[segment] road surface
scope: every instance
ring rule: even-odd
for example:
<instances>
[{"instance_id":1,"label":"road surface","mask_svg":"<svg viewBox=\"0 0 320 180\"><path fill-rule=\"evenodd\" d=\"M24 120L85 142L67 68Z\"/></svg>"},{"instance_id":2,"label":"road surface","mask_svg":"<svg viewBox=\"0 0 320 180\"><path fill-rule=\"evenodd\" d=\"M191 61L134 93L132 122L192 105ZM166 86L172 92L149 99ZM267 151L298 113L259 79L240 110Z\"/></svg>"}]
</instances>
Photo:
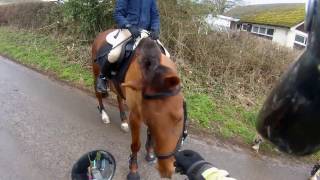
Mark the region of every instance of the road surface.
<instances>
[{"instance_id":1,"label":"road surface","mask_svg":"<svg viewBox=\"0 0 320 180\"><path fill-rule=\"evenodd\" d=\"M73 163L84 153L94 149L105 149L111 152L115 157L118 165L115 180L125 179L128 169L128 157L130 153L130 134L126 134L121 131L119 125L120 121L117 109L111 106L107 106L112 123L108 125L102 123L96 107L97 103L95 98L77 89L63 84L6 59L0 56L0 175L0 180L59 180L70 179L70 171ZM214 140L205 141L195 135L191 135L183 148L193 149L199 152L209 161L221 168L227 169L232 176L240 180L299 180L306 179L310 169L310 165L293 162L289 162L256 155L237 148L231 148L226 145L222 145ZM153 164L147 164L143 159L145 153L141 150L139 157L141 179L160 179ZM172 179L185 179L184 176L175 175Z\"/></svg>"}]
</instances>

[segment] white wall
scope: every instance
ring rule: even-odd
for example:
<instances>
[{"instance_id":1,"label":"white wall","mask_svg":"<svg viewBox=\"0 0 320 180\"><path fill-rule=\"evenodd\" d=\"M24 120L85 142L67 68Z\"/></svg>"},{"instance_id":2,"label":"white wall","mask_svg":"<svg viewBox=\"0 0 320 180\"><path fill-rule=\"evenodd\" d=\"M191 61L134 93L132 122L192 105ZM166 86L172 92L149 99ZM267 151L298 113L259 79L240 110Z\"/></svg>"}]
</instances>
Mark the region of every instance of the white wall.
<instances>
[{"instance_id":1,"label":"white wall","mask_svg":"<svg viewBox=\"0 0 320 180\"><path fill-rule=\"evenodd\" d=\"M213 29L217 29L218 27L218 29L222 28L225 29L229 29L231 24L231 21L226 19L221 18L212 16L212 14L209 14L205 19L206 23Z\"/></svg>"},{"instance_id":2,"label":"white wall","mask_svg":"<svg viewBox=\"0 0 320 180\"><path fill-rule=\"evenodd\" d=\"M292 30L289 30L288 33L287 37L287 41L286 46L292 48L294 47L294 43L296 34L296 32Z\"/></svg>"},{"instance_id":3,"label":"white wall","mask_svg":"<svg viewBox=\"0 0 320 180\"><path fill-rule=\"evenodd\" d=\"M291 48L293 48L295 43L295 39L296 35L300 35L305 37L309 37L308 36L306 33L299 31L294 28L289 29L283 28L276 28L276 30L274 34L273 41L274 42L279 43L281 45Z\"/></svg>"},{"instance_id":4,"label":"white wall","mask_svg":"<svg viewBox=\"0 0 320 180\"><path fill-rule=\"evenodd\" d=\"M291 47L293 47L293 43L290 45L288 41L288 36L287 38L289 31L289 29L277 27L275 27L275 31L273 36L273 40L272 41L284 46Z\"/></svg>"},{"instance_id":5,"label":"white wall","mask_svg":"<svg viewBox=\"0 0 320 180\"><path fill-rule=\"evenodd\" d=\"M256 34L260 35L258 36L263 36L271 38L273 42L283 46L285 46L289 48L293 48L295 45L295 44L303 46L306 46L306 41L308 37L308 34L305 33L296 29L296 28L300 26L301 24L298 25L289 29L290 28L286 28L271 26L269 26L257 24L252 24L252 26L251 33ZM295 42L296 36L296 35L299 35L305 38L305 42L304 43L296 41ZM263 28L270 29L274 29L274 31L273 35L267 34L268 31L264 31L260 29ZM258 28L258 32L255 28L256 27Z\"/></svg>"}]
</instances>

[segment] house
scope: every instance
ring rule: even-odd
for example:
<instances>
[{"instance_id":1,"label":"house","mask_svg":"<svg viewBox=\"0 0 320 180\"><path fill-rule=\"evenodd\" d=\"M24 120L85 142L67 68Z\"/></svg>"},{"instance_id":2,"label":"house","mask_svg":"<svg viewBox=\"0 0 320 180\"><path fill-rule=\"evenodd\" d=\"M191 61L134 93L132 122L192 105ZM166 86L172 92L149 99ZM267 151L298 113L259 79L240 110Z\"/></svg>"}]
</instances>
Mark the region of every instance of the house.
<instances>
[{"instance_id":1,"label":"house","mask_svg":"<svg viewBox=\"0 0 320 180\"><path fill-rule=\"evenodd\" d=\"M211 14L209 14L205 19L206 23L213 29L221 31L226 31L230 29L236 29L237 25L240 20L240 19L230 17L221 15L217 15L216 17Z\"/></svg>"},{"instance_id":2,"label":"house","mask_svg":"<svg viewBox=\"0 0 320 180\"><path fill-rule=\"evenodd\" d=\"M260 37L272 40L274 42L287 47L291 48L295 47L300 48L304 48L307 43L308 35L304 29L305 4L296 4L279 4L257 5L253 5L241 7L237 7L232 9L223 15L236 19L240 19L236 26L230 26L230 29L238 29L242 31L246 31Z\"/></svg>"}]
</instances>

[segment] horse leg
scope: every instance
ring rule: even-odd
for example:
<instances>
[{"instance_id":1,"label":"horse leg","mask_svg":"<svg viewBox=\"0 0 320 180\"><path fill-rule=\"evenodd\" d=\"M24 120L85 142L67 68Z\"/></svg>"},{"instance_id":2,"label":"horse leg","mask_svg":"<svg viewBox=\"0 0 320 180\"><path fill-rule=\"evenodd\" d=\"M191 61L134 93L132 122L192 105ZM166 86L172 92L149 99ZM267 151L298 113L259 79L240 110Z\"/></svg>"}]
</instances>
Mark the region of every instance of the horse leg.
<instances>
[{"instance_id":1,"label":"horse leg","mask_svg":"<svg viewBox=\"0 0 320 180\"><path fill-rule=\"evenodd\" d=\"M312 171L311 172L311 177L310 175L309 180L317 180L318 175L319 177L320 171L320 162L318 161L313 167Z\"/></svg>"},{"instance_id":2,"label":"horse leg","mask_svg":"<svg viewBox=\"0 0 320 180\"><path fill-rule=\"evenodd\" d=\"M131 148L132 154L130 155L129 166L130 171L126 178L129 180L139 180L140 178L138 171L137 154L140 149L141 144L140 141L140 129L141 123L139 117L136 113L130 112L129 118L131 133L132 141Z\"/></svg>"},{"instance_id":3,"label":"horse leg","mask_svg":"<svg viewBox=\"0 0 320 180\"><path fill-rule=\"evenodd\" d=\"M154 144L152 139L151 134L148 128L147 133L147 138L145 146L147 154L146 155L145 160L148 162L155 162L156 158L154 152L153 146Z\"/></svg>"},{"instance_id":4,"label":"horse leg","mask_svg":"<svg viewBox=\"0 0 320 180\"><path fill-rule=\"evenodd\" d=\"M108 114L107 114L103 104L102 99L105 96L97 91L96 86L97 81L96 83L97 77L98 77L100 72L100 68L97 63L93 60L92 68L94 77L94 86L95 94L98 100L99 105L98 109L99 109L101 115L102 121L106 124L110 123L110 120ZM92 53L94 58L92 59L95 59L96 55L96 53L93 48L93 52Z\"/></svg>"},{"instance_id":5,"label":"horse leg","mask_svg":"<svg viewBox=\"0 0 320 180\"><path fill-rule=\"evenodd\" d=\"M95 94L98 100L99 106L98 108L100 112L102 120L105 124L109 124L110 123L110 119L108 115L109 114L107 114L102 101L103 95L101 93L97 92L96 87L95 90ZM96 80L94 80L94 85L96 84Z\"/></svg>"},{"instance_id":6,"label":"horse leg","mask_svg":"<svg viewBox=\"0 0 320 180\"><path fill-rule=\"evenodd\" d=\"M258 134L257 134L254 140L252 148L253 149L257 152L259 152L260 146L263 141L262 137Z\"/></svg>"},{"instance_id":7,"label":"horse leg","mask_svg":"<svg viewBox=\"0 0 320 180\"><path fill-rule=\"evenodd\" d=\"M121 123L121 128L124 132L128 132L129 130L127 119L127 116L125 111L124 100L118 95L117 94L117 99L120 113Z\"/></svg>"}]
</instances>

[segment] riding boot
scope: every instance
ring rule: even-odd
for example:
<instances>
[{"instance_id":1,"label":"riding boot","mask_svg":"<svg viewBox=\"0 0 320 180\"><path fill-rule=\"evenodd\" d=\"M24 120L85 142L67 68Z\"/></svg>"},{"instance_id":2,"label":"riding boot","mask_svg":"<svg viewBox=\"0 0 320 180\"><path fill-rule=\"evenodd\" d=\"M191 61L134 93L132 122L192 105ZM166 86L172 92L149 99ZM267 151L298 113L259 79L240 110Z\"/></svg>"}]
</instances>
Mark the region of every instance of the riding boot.
<instances>
[{"instance_id":1,"label":"riding boot","mask_svg":"<svg viewBox=\"0 0 320 180\"><path fill-rule=\"evenodd\" d=\"M97 92L102 93L107 93L108 86L107 79L108 81L106 74L110 72L110 64L108 60L105 60L105 61L100 68L101 69L100 72L99 76L97 77L96 84L96 88Z\"/></svg>"}]
</instances>

